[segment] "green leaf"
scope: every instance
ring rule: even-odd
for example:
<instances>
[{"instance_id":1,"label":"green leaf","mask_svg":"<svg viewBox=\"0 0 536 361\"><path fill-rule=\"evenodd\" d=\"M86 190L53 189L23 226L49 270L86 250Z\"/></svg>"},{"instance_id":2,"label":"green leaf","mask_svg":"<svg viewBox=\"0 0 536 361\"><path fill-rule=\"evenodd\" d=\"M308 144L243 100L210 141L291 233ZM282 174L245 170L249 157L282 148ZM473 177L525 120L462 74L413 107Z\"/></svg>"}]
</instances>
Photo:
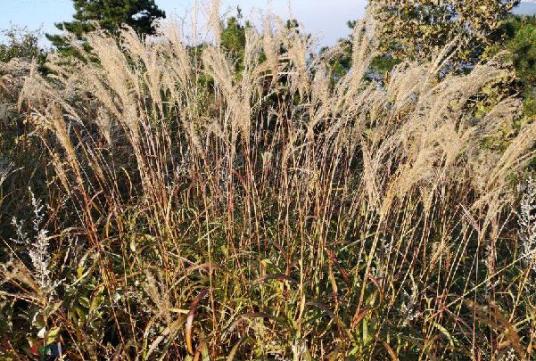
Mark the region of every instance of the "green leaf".
<instances>
[{"instance_id":1,"label":"green leaf","mask_svg":"<svg viewBox=\"0 0 536 361\"><path fill-rule=\"evenodd\" d=\"M449 341L450 346L453 348L454 348L455 344L455 339L449 332L446 328L439 324L435 322L433 324L435 328L439 330L442 334L446 336Z\"/></svg>"},{"instance_id":2,"label":"green leaf","mask_svg":"<svg viewBox=\"0 0 536 361\"><path fill-rule=\"evenodd\" d=\"M47 337L46 342L47 345L56 342L61 329L60 327L54 327L47 333Z\"/></svg>"}]
</instances>

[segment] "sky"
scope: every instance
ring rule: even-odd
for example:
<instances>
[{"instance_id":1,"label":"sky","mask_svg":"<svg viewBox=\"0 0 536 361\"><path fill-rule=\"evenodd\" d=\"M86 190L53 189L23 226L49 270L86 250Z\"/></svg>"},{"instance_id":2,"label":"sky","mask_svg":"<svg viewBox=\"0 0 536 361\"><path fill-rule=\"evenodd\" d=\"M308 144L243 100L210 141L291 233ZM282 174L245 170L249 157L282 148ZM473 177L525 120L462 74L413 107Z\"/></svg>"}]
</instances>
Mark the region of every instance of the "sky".
<instances>
[{"instance_id":1,"label":"sky","mask_svg":"<svg viewBox=\"0 0 536 361\"><path fill-rule=\"evenodd\" d=\"M346 24L348 20L359 18L363 16L367 0L222 0L222 14L235 14L237 5L241 7L246 18L252 19L254 23L258 23L261 12L265 12L269 9L275 14L285 19L292 17L300 20L306 32L314 34L320 45L332 45L340 38L345 36L350 32ZM71 0L0 0L0 29L6 29L13 25L24 26L31 30L40 29L44 32L55 32L54 23L70 20L74 11ZM180 18L191 18L192 0L156 0L157 5L166 11L167 15ZM207 9L208 0L200 0L200 10Z\"/></svg>"},{"instance_id":2,"label":"sky","mask_svg":"<svg viewBox=\"0 0 536 361\"><path fill-rule=\"evenodd\" d=\"M532 15L536 14L536 0L526 0L520 4L514 11L514 13L519 14L525 14Z\"/></svg>"},{"instance_id":3,"label":"sky","mask_svg":"<svg viewBox=\"0 0 536 361\"><path fill-rule=\"evenodd\" d=\"M305 31L314 35L319 45L331 45L349 33L346 23L350 20L363 17L367 0L222 0L222 14L235 14L237 5L241 7L246 18L252 19L254 23L259 23L260 14L268 10L285 19L290 18L297 18L304 25ZM41 29L42 32L55 32L54 23L69 20L74 12L71 0L0 0L0 29L6 29L14 25L26 27L30 30ZM168 17L191 18L192 0L156 0L157 5L167 12ZM519 11L536 13L536 0L525 0ZM196 0L203 4L200 8L202 14L209 0Z\"/></svg>"}]
</instances>

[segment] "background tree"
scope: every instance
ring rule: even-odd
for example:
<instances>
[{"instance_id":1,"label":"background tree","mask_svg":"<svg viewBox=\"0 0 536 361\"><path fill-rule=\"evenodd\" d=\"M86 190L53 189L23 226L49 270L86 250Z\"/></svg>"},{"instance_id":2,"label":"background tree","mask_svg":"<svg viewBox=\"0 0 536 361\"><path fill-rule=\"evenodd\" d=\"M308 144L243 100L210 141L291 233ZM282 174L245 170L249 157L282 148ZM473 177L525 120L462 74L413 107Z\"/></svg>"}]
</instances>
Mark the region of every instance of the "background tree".
<instances>
[{"instance_id":1,"label":"background tree","mask_svg":"<svg viewBox=\"0 0 536 361\"><path fill-rule=\"evenodd\" d=\"M238 7L236 16L232 16L226 19L222 24L221 39L221 47L226 52L235 60L235 66L237 71L241 71L243 66L242 67L246 42L246 30L252 25L248 22L243 22L242 10Z\"/></svg>"},{"instance_id":2,"label":"background tree","mask_svg":"<svg viewBox=\"0 0 536 361\"><path fill-rule=\"evenodd\" d=\"M497 39L499 29L503 20L507 18L513 7L519 4L519 0L419 0L410 2L403 0L371 0L369 4L370 9L377 22L377 30L382 50L390 53L397 58L427 59L431 57L435 50L442 48L456 37L460 39L461 50L458 54L458 58L465 61L472 61L477 58L490 43Z\"/></svg>"},{"instance_id":3,"label":"background tree","mask_svg":"<svg viewBox=\"0 0 536 361\"><path fill-rule=\"evenodd\" d=\"M158 7L153 0L73 0L75 12L72 22L63 22L55 25L58 29L75 35L77 39L82 40L84 35L89 32L95 30L96 25L112 33L117 32L121 25L125 24L131 26L138 34L153 34L155 31L155 20L165 17L165 12ZM60 35L53 35L47 34L47 37L58 50L70 53L73 52L68 43L66 36Z\"/></svg>"},{"instance_id":4,"label":"background tree","mask_svg":"<svg viewBox=\"0 0 536 361\"><path fill-rule=\"evenodd\" d=\"M14 58L22 58L28 60L35 58L41 59L44 55L43 51L39 46L39 31L30 31L25 28L12 27L8 29L0 31L0 34L5 38L4 42L0 43L0 62L8 62Z\"/></svg>"},{"instance_id":5,"label":"background tree","mask_svg":"<svg viewBox=\"0 0 536 361\"><path fill-rule=\"evenodd\" d=\"M522 83L524 88L525 108L526 114L533 117L536 116L536 17L527 17L522 19L518 18L513 21L513 25L515 30L514 34L511 39L506 45L513 55L513 61L517 75Z\"/></svg>"},{"instance_id":6,"label":"background tree","mask_svg":"<svg viewBox=\"0 0 536 361\"><path fill-rule=\"evenodd\" d=\"M453 69L459 70L473 65L489 53L489 49L504 49L504 43L508 40L513 47L513 38L517 32L510 23L517 18L511 15L512 8L519 4L519 0L418 0L410 2L403 0L370 0L369 11L376 24L378 55L372 59L369 76L379 80L396 65L405 60L427 61L431 59L437 51L445 47L448 43L457 38L458 51L452 58ZM352 49L352 34L348 37L339 41L340 52L331 62L333 75L336 80L346 73L350 68ZM514 49L506 49L519 54L519 58L526 63L530 63L529 59ZM352 29L356 26L356 21L349 21L348 26ZM524 36L524 42L531 40Z\"/></svg>"},{"instance_id":7,"label":"background tree","mask_svg":"<svg viewBox=\"0 0 536 361\"><path fill-rule=\"evenodd\" d=\"M536 116L536 16L511 16L508 21L504 24L501 30L503 34L500 41L489 47L484 55L488 57L492 56L502 50L506 50L510 56L515 70L520 92L524 100L524 110L525 116L529 119Z\"/></svg>"},{"instance_id":8,"label":"background tree","mask_svg":"<svg viewBox=\"0 0 536 361\"><path fill-rule=\"evenodd\" d=\"M346 38L339 39L337 46L339 50L334 54L330 54L331 57L329 63L330 64L333 81L337 81L349 71L352 65L353 32ZM379 80L396 65L402 61L388 52L383 52L372 58L369 71L367 75L369 78ZM347 22L348 28L352 30L357 26L357 21L353 20ZM328 47L321 48L321 53L328 54L332 49Z\"/></svg>"}]
</instances>

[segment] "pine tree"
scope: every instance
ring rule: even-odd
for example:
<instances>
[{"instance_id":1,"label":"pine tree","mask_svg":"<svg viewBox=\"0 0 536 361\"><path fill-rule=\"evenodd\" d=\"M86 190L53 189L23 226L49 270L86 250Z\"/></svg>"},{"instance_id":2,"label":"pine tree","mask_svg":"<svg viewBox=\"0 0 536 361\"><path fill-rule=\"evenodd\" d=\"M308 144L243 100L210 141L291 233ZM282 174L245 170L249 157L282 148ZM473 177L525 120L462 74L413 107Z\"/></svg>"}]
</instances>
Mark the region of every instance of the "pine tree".
<instances>
[{"instance_id":1,"label":"pine tree","mask_svg":"<svg viewBox=\"0 0 536 361\"><path fill-rule=\"evenodd\" d=\"M536 117L536 17L513 17L506 25L506 32L505 41L501 43L497 50L503 46L512 54L512 61L516 71L516 75L519 80L521 89L520 90L524 100L524 114L528 119Z\"/></svg>"},{"instance_id":2,"label":"pine tree","mask_svg":"<svg viewBox=\"0 0 536 361\"><path fill-rule=\"evenodd\" d=\"M120 27L125 24L131 26L134 30L140 34L152 34L156 31L154 21L160 18L165 18L165 12L158 8L153 0L73 0L75 12L72 22L64 22L56 24L57 29L73 34L79 40L83 40L84 34L94 30L96 25L113 34L117 32ZM69 45L66 37L62 35L53 35L47 34L47 37L60 52L67 53L72 53L73 51Z\"/></svg>"}]
</instances>

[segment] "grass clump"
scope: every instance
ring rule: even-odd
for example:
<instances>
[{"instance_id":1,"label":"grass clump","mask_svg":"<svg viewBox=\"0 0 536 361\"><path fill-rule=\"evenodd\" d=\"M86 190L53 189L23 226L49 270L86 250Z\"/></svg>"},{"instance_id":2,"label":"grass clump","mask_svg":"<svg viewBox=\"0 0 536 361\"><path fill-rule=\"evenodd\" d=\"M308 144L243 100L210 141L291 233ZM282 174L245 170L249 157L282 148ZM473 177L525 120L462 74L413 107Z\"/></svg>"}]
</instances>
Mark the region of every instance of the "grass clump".
<instances>
[{"instance_id":1,"label":"grass clump","mask_svg":"<svg viewBox=\"0 0 536 361\"><path fill-rule=\"evenodd\" d=\"M47 192L29 198L42 221L27 231L21 220L14 222L13 237L4 241L9 251L0 269L2 310L7 338L0 346L5 357L36 352L31 346L60 343L67 359L184 360L386 360L515 358L527 360L533 357L534 269L531 196L523 197L520 217L517 212L521 192L516 188L532 155L536 124L524 124L501 148L481 146L514 121L522 106L520 99L506 95L481 112L487 88L510 84L513 72L500 58L477 66L466 75L443 75L452 50L447 48L430 63L401 62L380 85L366 76L375 52L373 22L363 21L355 28L351 71L333 82L328 56L311 56L310 39L282 23L268 20L262 32L247 26L240 76L235 76L236 58L216 44L197 48L194 57L176 27L163 28L157 37L141 39L131 30L123 30L119 41L99 31L87 37L92 52L66 66L64 60L50 57L47 76L32 71L21 91L20 102L47 159ZM24 234L24 242L16 241L16 233ZM45 261L36 267L37 254Z\"/></svg>"}]
</instances>

